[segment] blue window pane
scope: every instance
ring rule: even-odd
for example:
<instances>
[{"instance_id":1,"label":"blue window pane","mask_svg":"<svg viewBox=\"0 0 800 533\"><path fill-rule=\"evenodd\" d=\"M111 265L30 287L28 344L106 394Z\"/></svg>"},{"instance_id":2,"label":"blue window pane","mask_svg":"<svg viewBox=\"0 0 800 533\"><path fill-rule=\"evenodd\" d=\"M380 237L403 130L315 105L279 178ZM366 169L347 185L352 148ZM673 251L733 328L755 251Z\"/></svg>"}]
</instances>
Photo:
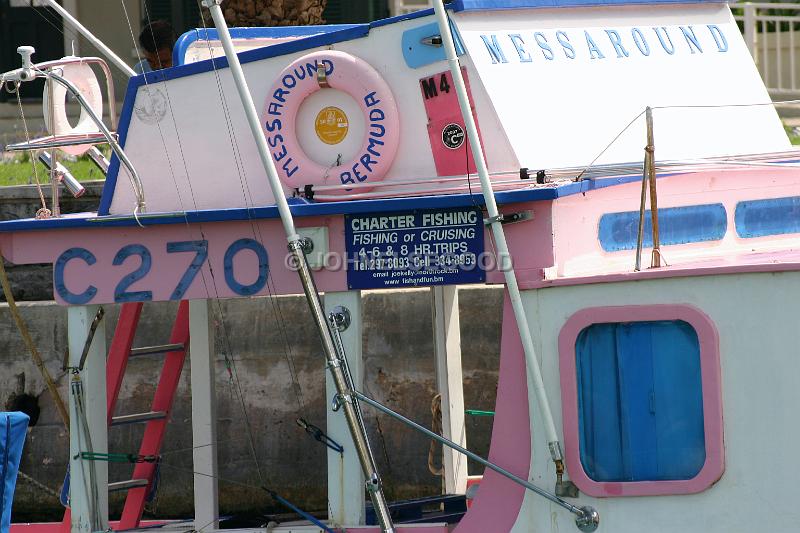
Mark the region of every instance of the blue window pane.
<instances>
[{"instance_id":1,"label":"blue window pane","mask_svg":"<svg viewBox=\"0 0 800 533\"><path fill-rule=\"evenodd\" d=\"M665 245L673 245L697 242L722 240L727 230L727 215L724 205L718 203L658 209L660 244ZM609 252L636 249L638 234L639 211L604 213L599 222L598 239L604 251ZM651 213L647 209L645 216L643 243L645 247L652 247Z\"/></svg>"},{"instance_id":2,"label":"blue window pane","mask_svg":"<svg viewBox=\"0 0 800 533\"><path fill-rule=\"evenodd\" d=\"M593 324L579 334L576 343L580 445L581 461L586 474L595 481L650 481L691 479L702 469L706 456L705 449L699 343L695 330L685 321L655 321L612 324Z\"/></svg>"},{"instance_id":3,"label":"blue window pane","mask_svg":"<svg viewBox=\"0 0 800 533\"><path fill-rule=\"evenodd\" d=\"M772 198L768 199L744 201L738 203L735 212L735 224L738 235L743 238L752 238L773 235L800 233L800 197L794 197Z\"/></svg>"}]
</instances>

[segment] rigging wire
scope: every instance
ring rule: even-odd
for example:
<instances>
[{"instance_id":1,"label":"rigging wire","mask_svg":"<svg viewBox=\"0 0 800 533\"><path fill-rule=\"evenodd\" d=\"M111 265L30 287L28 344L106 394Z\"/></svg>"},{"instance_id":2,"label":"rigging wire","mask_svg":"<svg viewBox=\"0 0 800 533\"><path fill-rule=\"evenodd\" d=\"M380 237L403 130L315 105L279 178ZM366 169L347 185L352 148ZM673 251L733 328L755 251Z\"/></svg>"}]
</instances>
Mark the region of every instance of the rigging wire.
<instances>
[{"instance_id":1,"label":"rigging wire","mask_svg":"<svg viewBox=\"0 0 800 533\"><path fill-rule=\"evenodd\" d=\"M775 102L771 101L770 102L722 104L696 104L657 106L651 106L651 110L688 109L710 109L753 107L800 104L800 99L795 99ZM574 181L579 181L583 175L593 167L596 162L635 122L645 114L646 110L643 110L633 118L600 152L576 177Z\"/></svg>"},{"instance_id":2,"label":"rigging wire","mask_svg":"<svg viewBox=\"0 0 800 533\"><path fill-rule=\"evenodd\" d=\"M65 35L63 28L63 22L59 16L50 9L46 7L44 9L40 9L35 6L31 6L32 10L41 18L54 29L63 36ZM62 22L61 27L49 17L48 18L47 14L53 14L53 19L57 20Z\"/></svg>"},{"instance_id":3,"label":"rigging wire","mask_svg":"<svg viewBox=\"0 0 800 533\"><path fill-rule=\"evenodd\" d=\"M221 324L223 347L223 355L231 386L235 388L235 395L241 408L245 427L248 436L250 451L253 456L259 478L264 478L256 454L254 437L242 391L241 384L236 367L235 358L230 357L231 347L227 321L222 305L219 301L219 292L213 267L210 260L207 264L213 290L212 306L216 303L216 308ZM185 156L173 107L171 101L168 85L164 84L164 90L168 108L175 132L180 156L186 176L191 202L197 211L197 202L189 175L187 160ZM183 205L183 201L161 127L159 123L159 128L168 162L170 163L170 172L184 215L184 223L191 236L191 228ZM141 57L127 12L124 5L124 0L121 0L128 22L130 32L140 61ZM203 268L201 270L201 279L204 285L206 294L212 294ZM146 21L152 32L152 22L146 2L144 6ZM203 229L202 224L198 224L198 229L202 239L207 241ZM147 75L144 83L149 84Z\"/></svg>"},{"instance_id":4,"label":"rigging wire","mask_svg":"<svg viewBox=\"0 0 800 533\"><path fill-rule=\"evenodd\" d=\"M213 48L209 39L206 39L206 44L210 57L225 120L232 153L235 161L242 195L246 205L251 206L255 205L246 170L233 125L227 100L217 66ZM284 340L284 354L292 381L292 389L301 416L306 418L306 409L301 387L298 380L294 358L294 353L289 340L289 336L272 274L269 272L267 283L270 303L273 309L273 315ZM253 237L263 244L264 240L260 225L254 222L250 211L248 208L247 215ZM201 17L204 33L207 37L209 34L205 19Z\"/></svg>"},{"instance_id":5,"label":"rigging wire","mask_svg":"<svg viewBox=\"0 0 800 533\"><path fill-rule=\"evenodd\" d=\"M36 158L34 150L32 148L27 152L32 163L33 175L42 207L41 209L37 211L37 219L41 212L41 216L46 218L50 213L47 207L46 201L38 175L36 163ZM15 85L15 94L27 144L30 146L31 140L26 118L21 100L20 92L21 82L17 81ZM3 79L2 85L5 84Z\"/></svg>"}]
</instances>

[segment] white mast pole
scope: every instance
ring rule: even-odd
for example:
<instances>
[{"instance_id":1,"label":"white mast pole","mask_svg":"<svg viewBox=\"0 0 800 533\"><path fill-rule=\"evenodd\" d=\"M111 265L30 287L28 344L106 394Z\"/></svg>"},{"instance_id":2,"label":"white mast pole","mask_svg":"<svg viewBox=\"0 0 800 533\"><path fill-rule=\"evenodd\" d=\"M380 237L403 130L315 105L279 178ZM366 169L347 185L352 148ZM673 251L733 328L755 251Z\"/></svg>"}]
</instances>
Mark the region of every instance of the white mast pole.
<instances>
[{"instance_id":1,"label":"white mast pole","mask_svg":"<svg viewBox=\"0 0 800 533\"><path fill-rule=\"evenodd\" d=\"M457 94L469 141L480 179L482 192L488 213L490 225L498 253L498 265L502 257L510 257L506 240L484 156L481 146L477 129L471 110L469 99L457 56L446 12L441 0L434 0L434 7L447 59ZM561 445L556 431L548 399L545 391L539 363L528 324L515 273L510 263L503 272L523 346L528 374L532 382L537 402L544 418L544 424L550 453L558 471L563 471L563 457Z\"/></svg>"},{"instance_id":2,"label":"white mast pole","mask_svg":"<svg viewBox=\"0 0 800 533\"><path fill-rule=\"evenodd\" d=\"M53 9L61 15L63 19L79 32L105 55L126 74L130 77L137 75L135 71L100 40L95 36L74 17L65 9L54 0L45 0L48 6Z\"/></svg>"},{"instance_id":3,"label":"white mast pole","mask_svg":"<svg viewBox=\"0 0 800 533\"><path fill-rule=\"evenodd\" d=\"M212 16L232 74L253 137L257 145L258 152L272 192L275 199L288 241L292 243L301 240L295 229L293 220L276 168L266 141L258 115L244 75L219 4L216 0L203 0L204 6L208 8Z\"/></svg>"}]
</instances>

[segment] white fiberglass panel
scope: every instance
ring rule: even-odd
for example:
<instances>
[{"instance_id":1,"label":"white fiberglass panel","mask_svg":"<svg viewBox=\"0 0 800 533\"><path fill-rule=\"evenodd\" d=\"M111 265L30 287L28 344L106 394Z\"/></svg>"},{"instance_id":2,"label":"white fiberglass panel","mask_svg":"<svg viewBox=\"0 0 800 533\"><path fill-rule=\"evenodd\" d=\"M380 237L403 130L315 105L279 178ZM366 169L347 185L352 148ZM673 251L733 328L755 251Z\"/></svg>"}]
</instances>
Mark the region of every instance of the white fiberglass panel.
<instances>
[{"instance_id":1,"label":"white fiberglass panel","mask_svg":"<svg viewBox=\"0 0 800 533\"><path fill-rule=\"evenodd\" d=\"M274 204L273 198L229 70L222 68L215 71L200 72L139 88L124 147L139 173L144 186L148 212L226 208ZM434 17L424 17L375 28L365 37L339 42L326 48L342 51L362 59L378 72L391 88L399 111L400 143L392 164L382 181L387 184L410 179L435 179L437 173L427 133L427 118L420 81L447 71L444 59L416 69L406 66L401 43L402 32L432 23ZM469 75L479 126L486 137L492 131L491 142L484 141L487 161L491 172L514 171L519 168L477 74L467 57L461 57ZM265 120L265 107L273 83L283 69L297 59L323 47L317 47L280 56L247 62L242 66L259 115ZM121 170L110 210L112 214L129 214L135 204L126 173ZM325 100L323 94L337 91L317 91L303 103L313 117L323 106L336 105L348 112L337 99ZM357 137L364 131L353 127L353 135ZM378 191L390 193L393 187L386 186ZM306 132L299 135L302 142L309 140ZM290 196L293 192L287 187L284 192Z\"/></svg>"},{"instance_id":2,"label":"white fiberglass panel","mask_svg":"<svg viewBox=\"0 0 800 533\"><path fill-rule=\"evenodd\" d=\"M643 160L646 135L644 107L654 107L656 160L692 159L724 155L780 151L790 146L774 108L770 105L745 106L741 104L770 104L770 99L727 5L648 6L522 10L456 13L457 28L495 108L507 136L522 166L539 169L588 165L611 144L596 163L616 163Z\"/></svg>"},{"instance_id":3,"label":"white fiberglass panel","mask_svg":"<svg viewBox=\"0 0 800 533\"><path fill-rule=\"evenodd\" d=\"M800 401L800 394L795 377L800 371L800 359L794 356L800 337L795 318L800 309L796 295L800 287L799 272L777 273L746 273L578 285L523 291L523 299L536 349L541 358L542 374L559 435L564 435L561 387L559 336L567 320L582 309L615 306L692 306L707 316L718 332L722 391L722 411L726 469L717 483L697 494L594 498L582 493L578 499L567 500L576 506L595 506L601 517L600 531L619 533L657 532L661 533L794 532L799 514L792 510L797 495L796 468L797 442L800 437L794 408ZM528 490L512 533L550 533L576 531L571 514ZM546 437L538 424L542 417L529 391L531 415L532 455L529 480L542 487L552 488L556 473L548 455ZM771 472L769 484L764 485L764 472ZM598 322L604 321L602 312L598 313ZM766 442L770 452L762 452Z\"/></svg>"}]
</instances>

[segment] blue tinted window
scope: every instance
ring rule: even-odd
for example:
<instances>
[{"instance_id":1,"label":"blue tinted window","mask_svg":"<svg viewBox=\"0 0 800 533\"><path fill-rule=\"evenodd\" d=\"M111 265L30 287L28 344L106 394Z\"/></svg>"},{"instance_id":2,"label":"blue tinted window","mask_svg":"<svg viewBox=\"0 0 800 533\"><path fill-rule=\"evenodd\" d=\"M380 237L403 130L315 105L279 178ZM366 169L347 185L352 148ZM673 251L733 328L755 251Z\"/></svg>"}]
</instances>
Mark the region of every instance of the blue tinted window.
<instances>
[{"instance_id":1,"label":"blue tinted window","mask_svg":"<svg viewBox=\"0 0 800 533\"><path fill-rule=\"evenodd\" d=\"M768 199L744 201L738 203L735 212L735 222L737 234L743 238L749 238L792 233L800 233L800 197L794 197L772 198Z\"/></svg>"},{"instance_id":2,"label":"blue tinted window","mask_svg":"<svg viewBox=\"0 0 800 533\"><path fill-rule=\"evenodd\" d=\"M579 428L581 462L587 475L595 481L639 481L684 480L694 478L704 465L706 456L703 417L702 388L699 343L695 330L685 321L654 321L646 322L595 324L583 329L576 341Z\"/></svg>"},{"instance_id":3,"label":"blue tinted window","mask_svg":"<svg viewBox=\"0 0 800 533\"><path fill-rule=\"evenodd\" d=\"M659 209L659 236L661 245L672 245L699 242L721 240L727 231L727 216L725 208L722 204L709 204ZM639 211L608 213L602 216L599 223L598 237L603 250L608 252L635 249L638 237ZM651 211L646 210L643 243L645 247L652 247Z\"/></svg>"}]
</instances>

